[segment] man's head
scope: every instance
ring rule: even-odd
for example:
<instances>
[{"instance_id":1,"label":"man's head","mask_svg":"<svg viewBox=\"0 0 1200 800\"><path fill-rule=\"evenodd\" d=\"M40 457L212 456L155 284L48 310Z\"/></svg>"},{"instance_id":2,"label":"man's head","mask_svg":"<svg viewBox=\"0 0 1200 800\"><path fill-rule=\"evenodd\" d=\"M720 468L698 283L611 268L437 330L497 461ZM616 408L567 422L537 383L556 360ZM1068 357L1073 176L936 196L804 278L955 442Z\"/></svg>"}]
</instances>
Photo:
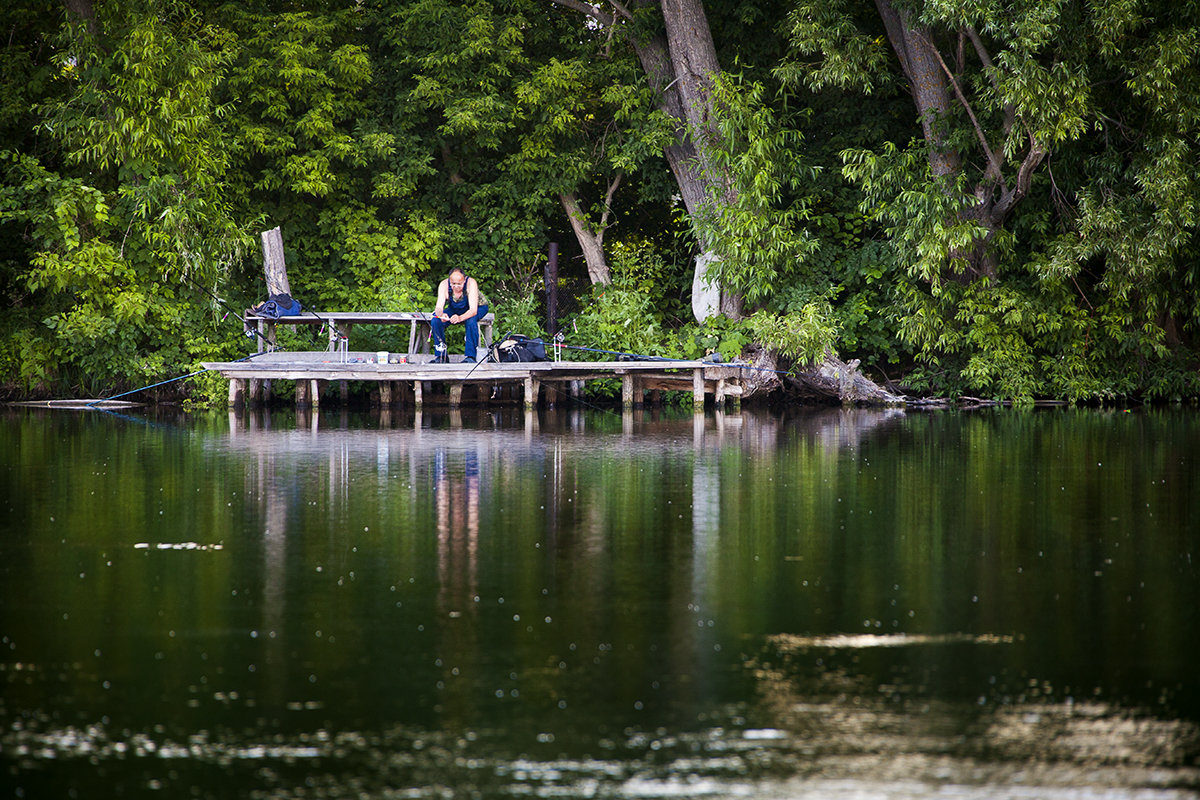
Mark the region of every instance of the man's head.
<instances>
[{"instance_id":1,"label":"man's head","mask_svg":"<svg viewBox=\"0 0 1200 800\"><path fill-rule=\"evenodd\" d=\"M448 278L449 284L455 295L461 294L465 286L467 279L464 271L458 267L454 267L449 273Z\"/></svg>"}]
</instances>

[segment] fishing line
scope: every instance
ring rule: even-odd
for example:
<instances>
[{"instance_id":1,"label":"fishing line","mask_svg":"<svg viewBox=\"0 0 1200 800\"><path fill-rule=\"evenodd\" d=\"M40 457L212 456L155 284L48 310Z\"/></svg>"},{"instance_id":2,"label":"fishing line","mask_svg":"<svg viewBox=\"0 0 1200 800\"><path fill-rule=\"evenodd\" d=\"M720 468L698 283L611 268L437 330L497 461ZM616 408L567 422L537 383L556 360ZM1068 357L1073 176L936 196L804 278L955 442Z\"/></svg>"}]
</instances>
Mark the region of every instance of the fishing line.
<instances>
[{"instance_id":1,"label":"fishing line","mask_svg":"<svg viewBox=\"0 0 1200 800\"><path fill-rule=\"evenodd\" d=\"M242 314L233 308L224 300L183 271L181 267L173 268L178 274L195 287L225 308L227 312L226 317L231 313L244 322ZM260 338L265 343L276 350L285 349L279 347L269 339L255 326L244 330L248 335L252 334ZM332 329L332 323L310 308L307 313L321 323L318 333L327 328Z\"/></svg>"},{"instance_id":2,"label":"fishing line","mask_svg":"<svg viewBox=\"0 0 1200 800\"><path fill-rule=\"evenodd\" d=\"M561 343L561 347L588 352L624 357L631 360L652 361L679 361L688 359L680 359L625 352L583 347ZM728 367L740 369L772 373L782 375L792 375L792 370L780 370L763 367L757 367L753 365L719 361L701 361L707 365Z\"/></svg>"}]
</instances>

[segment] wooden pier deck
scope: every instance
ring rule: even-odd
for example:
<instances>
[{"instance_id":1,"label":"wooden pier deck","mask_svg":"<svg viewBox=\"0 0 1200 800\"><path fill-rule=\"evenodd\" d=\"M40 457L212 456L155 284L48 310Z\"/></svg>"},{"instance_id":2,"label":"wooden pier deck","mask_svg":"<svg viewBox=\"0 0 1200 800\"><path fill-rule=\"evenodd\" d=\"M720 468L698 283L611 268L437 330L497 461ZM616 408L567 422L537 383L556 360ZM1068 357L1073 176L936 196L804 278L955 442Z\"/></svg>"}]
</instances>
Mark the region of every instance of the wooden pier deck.
<instances>
[{"instance_id":1,"label":"wooden pier deck","mask_svg":"<svg viewBox=\"0 0 1200 800\"><path fill-rule=\"evenodd\" d=\"M273 351L235 362L205 362L203 366L229 379L229 401L231 408L258 402L270 393L271 381L295 380L297 406L319 406L323 383L359 381L379 382L379 400L382 405L402 404L410 398L417 409L432 401L431 384L440 384L447 389L445 401L453 408L463 404L463 387L474 386L477 402L487 402L497 394L495 387L521 386L525 408L536 407L544 385L564 394L578 394L587 380L618 379L622 384L622 405L628 409L643 404L647 390L691 390L694 406L702 411L707 394L719 405L727 402L740 403L742 371L738 367L701 361L671 360L617 361L553 361L510 363L433 363L431 356L394 354L393 359L403 358L405 363L377 363L375 352L299 352Z\"/></svg>"}]
</instances>

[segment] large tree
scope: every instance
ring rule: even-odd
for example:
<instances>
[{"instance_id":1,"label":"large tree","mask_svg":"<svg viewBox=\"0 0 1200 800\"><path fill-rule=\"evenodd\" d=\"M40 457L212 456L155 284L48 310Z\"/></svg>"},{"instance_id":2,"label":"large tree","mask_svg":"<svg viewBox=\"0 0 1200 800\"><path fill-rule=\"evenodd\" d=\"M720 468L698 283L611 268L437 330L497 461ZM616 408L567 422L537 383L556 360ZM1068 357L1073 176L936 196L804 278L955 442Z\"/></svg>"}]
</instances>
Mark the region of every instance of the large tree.
<instances>
[{"instance_id":1,"label":"large tree","mask_svg":"<svg viewBox=\"0 0 1200 800\"><path fill-rule=\"evenodd\" d=\"M733 202L735 190L727 172L709 155L712 148L718 146L713 91L722 71L703 3L698 0L664 0L660 3L640 2L628 6L613 1L612 11L577 0L552 0L558 4L585 14L604 29L618 29L635 51L663 111L675 122L675 137L663 150L688 213L694 218L711 217L710 205ZM716 311L735 318L743 315L743 295L720 282L720 257L699 227L697 237L702 252L695 262L693 311L701 321Z\"/></svg>"},{"instance_id":2,"label":"large tree","mask_svg":"<svg viewBox=\"0 0 1200 800\"><path fill-rule=\"evenodd\" d=\"M637 63L599 31L585 31L538 0L456 3L441 0L423 0L411 3L380 3L385 32L383 61L394 83L397 126L418 122L424 141L434 152L435 171L428 176L431 189L448 180L447 190L460 198L455 215L465 227L506 225L508 232L524 231L537 249L542 249L547 227L555 216L569 225L584 256L590 281L602 285L611 281L604 236L620 216L616 193L631 175L653 168L668 132L637 73Z\"/></svg>"},{"instance_id":3,"label":"large tree","mask_svg":"<svg viewBox=\"0 0 1200 800\"><path fill-rule=\"evenodd\" d=\"M4 135L0 216L11 245L7 259L19 277L10 283L12 315L20 326L9 330L4 349L13 366L4 373L31 388L57 382L88 393L112 381L142 381L189 362L212 343L205 343L209 303L195 303L194 286L212 286L238 257L244 233L220 184L230 164L214 94L229 62L222 35L184 4L167 3L135 8L73 1L64 8L42 7L25 19L30 27L6 31L5 67L19 65L26 78L27 133ZM16 19L29 7L14 9Z\"/></svg>"},{"instance_id":4,"label":"large tree","mask_svg":"<svg viewBox=\"0 0 1200 800\"><path fill-rule=\"evenodd\" d=\"M901 333L936 371L948 366L966 388L1025 398L1040 392L1087 398L1146 380L1114 378L1115 363L1147 364L1163 355L1162 343L1176 330L1197 324L1196 307L1180 308L1169 289L1193 269L1196 246L1196 189L1197 19L1196 8L1151 0L1123 2L877 0L874 9L845 0L802 1L788 19L795 54L781 72L820 92L831 86L875 92L899 79L911 96L919 133L909 142L874 150L846 149L844 171L864 192L864 209L883 222L898 259L913 281L900 280Z\"/></svg>"}]
</instances>

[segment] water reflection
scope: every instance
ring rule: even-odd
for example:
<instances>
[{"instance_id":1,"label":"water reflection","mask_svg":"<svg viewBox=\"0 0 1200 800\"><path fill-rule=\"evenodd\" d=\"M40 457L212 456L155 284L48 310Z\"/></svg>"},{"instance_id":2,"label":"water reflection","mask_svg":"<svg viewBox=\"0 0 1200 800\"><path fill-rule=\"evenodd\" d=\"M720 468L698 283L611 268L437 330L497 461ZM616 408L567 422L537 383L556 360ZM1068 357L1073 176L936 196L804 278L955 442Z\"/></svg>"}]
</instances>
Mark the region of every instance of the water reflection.
<instances>
[{"instance_id":1,"label":"water reflection","mask_svg":"<svg viewBox=\"0 0 1200 800\"><path fill-rule=\"evenodd\" d=\"M124 796L415 797L1198 797L1200 682L1196 677L1200 533L1200 423L1190 415L1033 414L923 415L837 410L790 416L759 414L588 413L563 408L526 413L268 414L155 422L20 414L0 420L0 485L7 512L0 523L0 776L24 796L71 796L99 783Z\"/></svg>"}]
</instances>

